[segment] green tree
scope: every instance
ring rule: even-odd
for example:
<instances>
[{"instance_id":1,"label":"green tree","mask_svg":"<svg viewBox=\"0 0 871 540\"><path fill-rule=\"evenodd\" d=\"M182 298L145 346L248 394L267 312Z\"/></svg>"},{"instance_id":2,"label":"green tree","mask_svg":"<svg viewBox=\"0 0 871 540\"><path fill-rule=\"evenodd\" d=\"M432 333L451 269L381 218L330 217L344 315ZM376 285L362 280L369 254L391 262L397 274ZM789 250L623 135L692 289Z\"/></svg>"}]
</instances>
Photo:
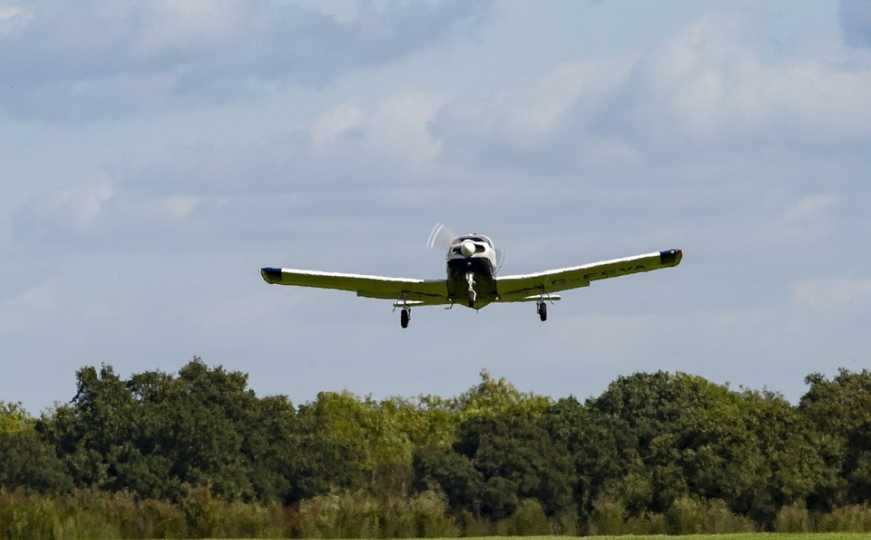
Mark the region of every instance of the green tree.
<instances>
[{"instance_id":1,"label":"green tree","mask_svg":"<svg viewBox=\"0 0 871 540\"><path fill-rule=\"evenodd\" d=\"M625 476L616 482L615 490L637 487L626 504L638 511L638 494L649 493L651 497L648 509L655 512L666 512L677 498L687 495L708 499L724 499L735 509L746 512L758 497L767 497L764 480L770 467L757 441L753 426L748 424L748 406L745 398L723 386L713 384L700 377L679 373L658 372L618 378L602 395L591 402L591 409L611 423L610 431L625 430L634 440L634 445L623 450Z\"/></svg>"},{"instance_id":2,"label":"green tree","mask_svg":"<svg viewBox=\"0 0 871 540\"><path fill-rule=\"evenodd\" d=\"M589 517L594 502L615 479L624 479L622 487L631 493L621 493L621 499L626 501L630 510L640 512L650 505L651 491L650 480L642 473L629 472L638 469L636 454L637 441L627 422L619 417L611 417L600 414L571 397L559 400L547 412L545 423L549 436L559 447L564 448L573 465L574 471L573 494L582 517ZM645 486L640 488L634 483L630 486L632 477Z\"/></svg>"},{"instance_id":3,"label":"green tree","mask_svg":"<svg viewBox=\"0 0 871 540\"><path fill-rule=\"evenodd\" d=\"M33 427L33 420L27 412L21 407L20 403L11 403L0 401L0 434L22 431Z\"/></svg>"},{"instance_id":4,"label":"green tree","mask_svg":"<svg viewBox=\"0 0 871 540\"><path fill-rule=\"evenodd\" d=\"M446 495L450 507L456 511L465 510L479 515L482 508L482 499L483 479L480 473L472 464L468 457L443 446L430 445L416 449L414 457L415 485L417 491L437 490L442 492Z\"/></svg>"},{"instance_id":5,"label":"green tree","mask_svg":"<svg viewBox=\"0 0 871 540\"><path fill-rule=\"evenodd\" d=\"M113 490L130 490L145 497L178 499L187 492L187 486L208 485L215 494L228 499L287 499L290 495L290 478L293 472L287 465L292 451L294 410L290 403L283 397L259 399L248 389L246 375L205 366L198 358L180 369L177 377L158 372L144 372L124 382L110 367L84 368L78 372L78 391L71 403L56 410L54 415L40 420L36 428L54 445L77 486Z\"/></svg>"},{"instance_id":6,"label":"green tree","mask_svg":"<svg viewBox=\"0 0 871 540\"><path fill-rule=\"evenodd\" d=\"M412 443L395 403L391 401L380 403L370 399L361 400L349 393L321 392L314 403L301 408L300 414L307 453L316 471L334 471L326 474L334 486L349 489L364 489L374 492L406 494L412 484ZM323 487L314 491L323 492Z\"/></svg>"},{"instance_id":7,"label":"green tree","mask_svg":"<svg viewBox=\"0 0 871 540\"><path fill-rule=\"evenodd\" d=\"M21 487L44 492L65 492L73 488L72 480L67 474L63 463L54 452L54 447L44 441L34 429L26 429L12 432L0 433L0 487L13 489Z\"/></svg>"},{"instance_id":8,"label":"green tree","mask_svg":"<svg viewBox=\"0 0 871 540\"><path fill-rule=\"evenodd\" d=\"M780 507L804 502L820 491L830 491L838 486L838 472L827 457L826 437L820 434L806 417L780 395L769 391L758 392L746 391L740 394L742 407L741 417L755 444L754 459L759 460L754 488L744 493L743 498L731 503L733 509L750 515L759 522L772 526Z\"/></svg>"},{"instance_id":9,"label":"green tree","mask_svg":"<svg viewBox=\"0 0 871 540\"><path fill-rule=\"evenodd\" d=\"M864 503L871 500L871 371L852 372L842 368L836 377L829 379L821 374L810 374L805 381L810 387L806 394L801 398L799 408L801 412L816 428L823 437L820 444L825 450L830 463L839 470L840 487L833 487L831 483L825 483L810 501L814 506L828 509L836 505L852 503Z\"/></svg>"},{"instance_id":10,"label":"green tree","mask_svg":"<svg viewBox=\"0 0 871 540\"><path fill-rule=\"evenodd\" d=\"M480 383L454 399L453 407L459 415L459 422L479 416L494 416L519 411L535 415L543 414L552 403L550 398L529 393L523 393L518 390L504 378L495 378L486 370L481 370L480 375Z\"/></svg>"},{"instance_id":11,"label":"green tree","mask_svg":"<svg viewBox=\"0 0 871 540\"><path fill-rule=\"evenodd\" d=\"M565 448L555 445L545 428L544 417L525 409L509 410L494 416L478 416L467 419L460 425L458 439L454 446L456 451L469 459L481 475L483 481L482 496L482 510L486 513L489 506L492 517L499 517L520 499L533 498L539 501L548 515L561 513L573 507L572 497L573 467Z\"/></svg>"}]
</instances>

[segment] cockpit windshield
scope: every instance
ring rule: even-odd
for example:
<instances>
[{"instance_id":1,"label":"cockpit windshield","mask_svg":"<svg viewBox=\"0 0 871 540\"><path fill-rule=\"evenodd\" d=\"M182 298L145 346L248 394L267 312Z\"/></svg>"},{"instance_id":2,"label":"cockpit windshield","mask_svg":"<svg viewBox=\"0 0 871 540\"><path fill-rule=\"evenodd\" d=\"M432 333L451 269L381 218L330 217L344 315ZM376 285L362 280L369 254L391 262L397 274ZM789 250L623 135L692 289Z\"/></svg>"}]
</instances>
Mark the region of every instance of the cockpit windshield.
<instances>
[{"instance_id":1,"label":"cockpit windshield","mask_svg":"<svg viewBox=\"0 0 871 540\"><path fill-rule=\"evenodd\" d=\"M493 244L491 240L487 237L482 235L466 235L456 238L453 242L454 244L458 244L464 241L469 240L475 242L481 242L486 244L492 248Z\"/></svg>"}]
</instances>

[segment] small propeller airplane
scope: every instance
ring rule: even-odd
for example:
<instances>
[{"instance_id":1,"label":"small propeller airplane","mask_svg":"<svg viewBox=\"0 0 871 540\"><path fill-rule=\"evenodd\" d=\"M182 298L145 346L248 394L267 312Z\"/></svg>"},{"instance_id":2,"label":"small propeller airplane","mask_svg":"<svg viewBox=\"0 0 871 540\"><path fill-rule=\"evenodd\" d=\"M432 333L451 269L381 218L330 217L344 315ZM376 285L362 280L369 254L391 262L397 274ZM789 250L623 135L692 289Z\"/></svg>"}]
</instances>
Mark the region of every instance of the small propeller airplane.
<instances>
[{"instance_id":1,"label":"small propeller airplane","mask_svg":"<svg viewBox=\"0 0 871 540\"><path fill-rule=\"evenodd\" d=\"M349 291L353 291L360 297L394 300L393 308L401 310L401 328L407 328L413 307L462 304L478 311L491 303L535 302L540 320L547 321L547 303L561 300L560 296L554 293L588 286L594 281L677 266L682 260L683 252L679 249L672 249L571 267L528 274L502 276L497 275L504 261L504 252L496 249L492 240L486 235L477 233L454 235L443 225L437 224L431 233L428 242L429 247L447 247L447 279L426 280L268 267L261 269L261 276L267 283L285 285Z\"/></svg>"}]
</instances>

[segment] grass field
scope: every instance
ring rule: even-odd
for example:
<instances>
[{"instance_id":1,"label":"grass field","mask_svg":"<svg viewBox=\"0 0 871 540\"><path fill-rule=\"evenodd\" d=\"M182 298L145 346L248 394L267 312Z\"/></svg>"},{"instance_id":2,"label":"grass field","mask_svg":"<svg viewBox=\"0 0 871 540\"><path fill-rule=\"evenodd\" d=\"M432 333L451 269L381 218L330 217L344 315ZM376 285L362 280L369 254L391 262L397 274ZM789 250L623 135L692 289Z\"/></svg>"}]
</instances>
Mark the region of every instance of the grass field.
<instances>
[{"instance_id":1,"label":"grass field","mask_svg":"<svg viewBox=\"0 0 871 540\"><path fill-rule=\"evenodd\" d=\"M662 540L666 539L685 540L850 540L871 539L871 533L742 533L740 534L694 535L671 536L657 535L596 536L578 537L552 536L506 537L483 537L469 540L570 540L576 539L599 540Z\"/></svg>"}]
</instances>

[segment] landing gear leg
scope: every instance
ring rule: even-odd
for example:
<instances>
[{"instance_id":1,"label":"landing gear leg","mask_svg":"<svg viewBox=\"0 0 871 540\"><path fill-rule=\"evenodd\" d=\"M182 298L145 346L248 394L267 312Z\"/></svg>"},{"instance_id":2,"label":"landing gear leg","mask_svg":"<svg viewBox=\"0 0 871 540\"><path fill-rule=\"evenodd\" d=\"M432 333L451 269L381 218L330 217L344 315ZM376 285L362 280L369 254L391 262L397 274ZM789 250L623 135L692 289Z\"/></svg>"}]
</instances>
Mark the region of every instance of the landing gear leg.
<instances>
[{"instance_id":1,"label":"landing gear leg","mask_svg":"<svg viewBox=\"0 0 871 540\"><path fill-rule=\"evenodd\" d=\"M537 311L541 321L543 322L547 320L547 304L543 301L540 300L537 304Z\"/></svg>"},{"instance_id":2,"label":"landing gear leg","mask_svg":"<svg viewBox=\"0 0 871 540\"><path fill-rule=\"evenodd\" d=\"M474 272L466 272L466 279L468 287L468 303L469 307L474 307L477 298L477 294L474 288L475 283L474 276Z\"/></svg>"},{"instance_id":3,"label":"landing gear leg","mask_svg":"<svg viewBox=\"0 0 871 540\"><path fill-rule=\"evenodd\" d=\"M410 310L407 308L403 308L401 311L401 318L400 316L401 323L401 327L403 328L407 328L410 320Z\"/></svg>"}]
</instances>

